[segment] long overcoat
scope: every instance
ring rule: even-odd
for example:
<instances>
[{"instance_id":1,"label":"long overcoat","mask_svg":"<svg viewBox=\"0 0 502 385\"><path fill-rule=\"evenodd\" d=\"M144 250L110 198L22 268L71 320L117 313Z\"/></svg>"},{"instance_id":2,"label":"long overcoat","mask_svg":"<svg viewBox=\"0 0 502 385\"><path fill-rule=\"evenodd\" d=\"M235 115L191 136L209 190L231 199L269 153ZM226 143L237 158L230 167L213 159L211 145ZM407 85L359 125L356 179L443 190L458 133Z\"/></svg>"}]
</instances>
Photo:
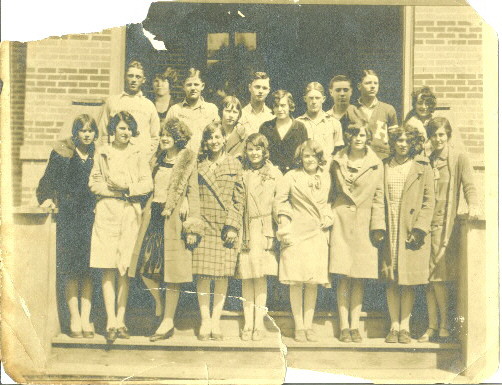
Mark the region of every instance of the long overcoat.
<instances>
[{"instance_id":1,"label":"long overcoat","mask_svg":"<svg viewBox=\"0 0 502 385\"><path fill-rule=\"evenodd\" d=\"M164 202L164 209L172 212L170 216L165 216L164 223L164 282L173 283L192 282L192 251L186 248L185 235L190 233L201 236L203 228L203 224L200 217L199 190L197 179L197 158L195 153L188 149L182 149L174 165L167 189L166 201ZM128 276L134 277L136 273L141 249L151 218L151 205L153 198L153 194L148 201L143 211L142 220L134 249ZM188 203L188 215L185 221L180 218L180 209L185 198ZM153 175L157 171L163 152L157 159L153 166Z\"/></svg>"},{"instance_id":2,"label":"long overcoat","mask_svg":"<svg viewBox=\"0 0 502 385\"><path fill-rule=\"evenodd\" d=\"M110 168L109 163L114 155L111 149L111 145L105 145L98 148L96 152L94 165L90 175L89 186L92 192L97 195L96 214L92 232L90 266L96 268L118 268L120 274L125 275L130 264L133 250L137 237L141 219L141 206L139 198L148 194L154 188L150 168L144 154L139 146L129 143L122 170L129 186L129 194L125 196L122 192L110 190L107 181L115 179L114 171Z\"/></svg>"},{"instance_id":3,"label":"long overcoat","mask_svg":"<svg viewBox=\"0 0 502 385\"><path fill-rule=\"evenodd\" d=\"M56 251L58 272L82 274L89 270L89 262L91 235L94 219L94 211L96 200L88 186L89 175L92 168L95 145L90 146L88 159L83 163L76 154L76 147L72 138L67 138L54 144L45 172L39 183L36 192L37 199L40 205L47 199L52 199L58 209L56 229ZM77 161L83 172L75 174L75 165Z\"/></svg>"},{"instance_id":4,"label":"long overcoat","mask_svg":"<svg viewBox=\"0 0 502 385\"><path fill-rule=\"evenodd\" d=\"M330 237L330 257L329 272L348 276L354 278L378 278L378 251L372 244L370 238L370 230L386 230L384 203L383 165L378 156L369 148L364 158L361 169L352 176L348 168L348 146L335 155L330 170L332 181L332 187L330 195L334 218L334 222Z\"/></svg>"},{"instance_id":5,"label":"long overcoat","mask_svg":"<svg viewBox=\"0 0 502 385\"><path fill-rule=\"evenodd\" d=\"M439 245L436 253L431 253L430 268L431 281L435 275L455 277L458 253L458 242L454 241L459 239L457 235L459 230L459 226L455 219L457 215L459 206L461 190L469 206L478 206L478 198L471 165L467 155L456 151L453 145L449 144L448 153L448 168L450 176L448 188L447 207L445 215L445 223L440 235L433 241ZM449 273L442 271L436 271L436 269L451 269ZM435 238L436 234L431 234Z\"/></svg>"},{"instance_id":6,"label":"long overcoat","mask_svg":"<svg viewBox=\"0 0 502 385\"><path fill-rule=\"evenodd\" d=\"M229 229L240 231L242 222L245 198L243 184L243 173L242 166L238 159L227 154L213 171L211 164L207 159L200 162L198 166L198 176L201 217L204 223L204 230L202 239L198 246L193 253L193 274L215 277L223 277L234 276L237 262L237 254L240 246L238 241L231 248L224 244L223 238Z\"/></svg>"},{"instance_id":7,"label":"long overcoat","mask_svg":"<svg viewBox=\"0 0 502 385\"><path fill-rule=\"evenodd\" d=\"M422 155L417 155L412 161L411 167L404 186L401 201L398 229L397 268L397 277L395 276L392 263L393 257L388 235L384 249L381 254L379 270L381 278L388 281L395 281L400 285L412 285L427 284L429 276L429 264L431 245L430 230L435 201L433 173L427 158ZM417 250L412 250L406 246L406 240L414 227L426 233L423 245ZM389 229L390 208L389 203L389 194L387 180L390 157L384 161L384 180L385 202L387 229Z\"/></svg>"}]
</instances>

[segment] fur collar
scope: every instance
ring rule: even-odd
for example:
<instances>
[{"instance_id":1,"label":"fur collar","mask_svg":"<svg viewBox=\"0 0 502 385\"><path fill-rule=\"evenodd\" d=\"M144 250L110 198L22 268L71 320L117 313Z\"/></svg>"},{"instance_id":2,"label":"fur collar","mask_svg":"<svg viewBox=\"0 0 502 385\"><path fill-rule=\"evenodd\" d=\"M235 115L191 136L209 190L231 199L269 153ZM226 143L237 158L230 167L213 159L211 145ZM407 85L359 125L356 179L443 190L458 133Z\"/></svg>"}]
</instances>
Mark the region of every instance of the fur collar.
<instances>
[{"instance_id":1,"label":"fur collar","mask_svg":"<svg viewBox=\"0 0 502 385\"><path fill-rule=\"evenodd\" d=\"M173 167L172 172L167 190L167 194L165 206L165 209L173 211L178 204L188 184L191 175L197 163L197 157L195 153L188 149L181 150ZM156 168L158 167L158 162L161 158L158 158Z\"/></svg>"}]
</instances>

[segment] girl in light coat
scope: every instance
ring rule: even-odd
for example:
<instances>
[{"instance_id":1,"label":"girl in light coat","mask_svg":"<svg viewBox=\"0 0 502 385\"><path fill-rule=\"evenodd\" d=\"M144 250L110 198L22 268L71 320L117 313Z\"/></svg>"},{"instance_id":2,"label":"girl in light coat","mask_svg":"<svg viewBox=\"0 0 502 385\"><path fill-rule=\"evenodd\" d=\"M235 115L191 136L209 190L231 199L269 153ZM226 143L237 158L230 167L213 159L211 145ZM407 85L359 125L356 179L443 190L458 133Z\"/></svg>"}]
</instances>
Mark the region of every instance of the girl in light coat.
<instances>
[{"instance_id":1,"label":"girl in light coat","mask_svg":"<svg viewBox=\"0 0 502 385\"><path fill-rule=\"evenodd\" d=\"M111 118L107 129L110 136L114 135L113 143L100 147L96 152L94 165L90 175L89 186L91 190L97 197L95 220L92 232L90 263L90 267L102 269L102 276L103 294L107 316L106 338L110 344L117 338L130 338L129 334L124 322L129 286L128 270L141 219L141 209L140 198L152 191L153 186L150 168L146 159L138 147L130 142L131 137L138 135L136 120L129 112L121 111ZM116 281L118 281L118 293Z\"/></svg>"},{"instance_id":2,"label":"girl in light coat","mask_svg":"<svg viewBox=\"0 0 502 385\"><path fill-rule=\"evenodd\" d=\"M295 327L294 337L297 342L312 341L317 341L317 337L312 325L316 302L318 285L329 286L328 269L328 250L329 230L333 221L333 214L327 202L330 188L330 180L329 173L323 172L322 168L325 164L322 147L313 140L307 140L296 149L295 162L298 168L292 170L285 175L283 181L278 187L275 202L275 209L279 226L277 237L281 243L281 251L279 267L279 279L281 283L289 285L291 307L294 319Z\"/></svg>"},{"instance_id":3,"label":"girl in light coat","mask_svg":"<svg viewBox=\"0 0 502 385\"><path fill-rule=\"evenodd\" d=\"M378 279L378 252L377 248L383 241L386 227L385 220L383 188L383 164L369 146L371 142L371 131L362 126L349 126L346 132L348 145L334 156L331 169L332 189L330 196L334 215L334 222L330 240L330 259L329 272L340 275L337 288L337 298L340 327L340 341L345 342L361 342L362 338L359 331L359 320L364 290L364 279ZM351 319L349 325L349 311Z\"/></svg>"},{"instance_id":4,"label":"girl in light coat","mask_svg":"<svg viewBox=\"0 0 502 385\"><path fill-rule=\"evenodd\" d=\"M278 168L272 165L268 158L268 141L262 134L254 133L247 137L243 160L244 168L244 182L246 198L246 204L244 212L243 235L243 245L239 256L237 277L242 279L242 292L245 300L243 304L245 324L241 334L242 340L261 340L264 336L264 319L267 296L267 276L277 276L278 267L275 243L275 225L272 218L273 202L277 187L281 183L282 174Z\"/></svg>"}]
</instances>

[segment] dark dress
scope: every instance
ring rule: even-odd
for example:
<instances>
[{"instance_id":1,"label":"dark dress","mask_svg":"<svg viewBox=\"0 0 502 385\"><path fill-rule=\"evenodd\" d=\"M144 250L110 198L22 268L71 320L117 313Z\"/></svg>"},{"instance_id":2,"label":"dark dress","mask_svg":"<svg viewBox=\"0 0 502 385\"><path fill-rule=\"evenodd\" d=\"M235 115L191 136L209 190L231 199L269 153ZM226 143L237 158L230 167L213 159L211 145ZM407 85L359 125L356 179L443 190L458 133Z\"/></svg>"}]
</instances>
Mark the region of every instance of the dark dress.
<instances>
[{"instance_id":1,"label":"dark dress","mask_svg":"<svg viewBox=\"0 0 502 385\"><path fill-rule=\"evenodd\" d=\"M308 139L307 131L303 123L296 120L293 120L292 126L286 134L283 139L281 139L276 127L276 119L262 123L259 132L266 137L269 143L269 159L271 163L278 167L283 174L290 170L293 165L295 152L298 146Z\"/></svg>"},{"instance_id":2,"label":"dark dress","mask_svg":"<svg viewBox=\"0 0 502 385\"><path fill-rule=\"evenodd\" d=\"M51 153L48 165L37 189L37 198L40 204L47 199L53 199L58 209L56 231L56 247L57 269L58 273L79 277L90 273L89 260L91 235L94 219L95 197L88 188L89 176L93 165L94 145L90 150L88 158L84 161L77 153L71 138L64 141L58 142Z\"/></svg>"}]
</instances>

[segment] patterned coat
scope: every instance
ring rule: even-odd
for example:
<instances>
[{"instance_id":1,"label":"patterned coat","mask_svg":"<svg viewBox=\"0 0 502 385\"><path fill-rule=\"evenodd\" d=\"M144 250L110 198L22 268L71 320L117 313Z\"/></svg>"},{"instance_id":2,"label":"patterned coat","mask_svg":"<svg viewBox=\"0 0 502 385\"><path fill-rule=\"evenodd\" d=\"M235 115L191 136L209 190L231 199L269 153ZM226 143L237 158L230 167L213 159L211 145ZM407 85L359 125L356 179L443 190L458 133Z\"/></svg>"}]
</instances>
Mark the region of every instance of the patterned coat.
<instances>
[{"instance_id":1,"label":"patterned coat","mask_svg":"<svg viewBox=\"0 0 502 385\"><path fill-rule=\"evenodd\" d=\"M370 230L385 230L386 226L385 220L383 182L383 164L376 154L369 148L364 158L361 169L352 177L348 167L347 146L335 155L331 168L332 184L332 190L330 194L334 217L334 222L330 240L330 262L329 269L330 273L342 274L354 278L378 278L378 251L372 244L370 240Z\"/></svg>"},{"instance_id":2,"label":"patterned coat","mask_svg":"<svg viewBox=\"0 0 502 385\"><path fill-rule=\"evenodd\" d=\"M172 172L167 190L167 196L164 208L172 210L172 214L164 219L164 282L174 283L192 282L192 252L186 248L184 234L189 233L201 235L203 225L200 218L199 201L199 192L197 180L197 163L195 153L188 149L184 149L180 152ZM153 198L152 194L143 211L142 220L135 246L129 271L129 277L136 276L137 266L143 241L151 219L151 205ZM181 221L179 212L184 198L187 198L189 210L187 220ZM158 167L159 158L153 169L153 175Z\"/></svg>"},{"instance_id":3,"label":"patterned coat","mask_svg":"<svg viewBox=\"0 0 502 385\"><path fill-rule=\"evenodd\" d=\"M237 241L232 248L225 247L223 238L227 231L232 228L237 231L241 229L244 206L243 172L240 162L235 158L227 154L225 158L217 164L215 170L211 168L211 162L206 159L199 163L198 178L200 202L200 214L205 226L201 242L193 253L193 273L213 277L219 277L234 276L239 246Z\"/></svg>"},{"instance_id":4,"label":"patterned coat","mask_svg":"<svg viewBox=\"0 0 502 385\"><path fill-rule=\"evenodd\" d=\"M431 247L430 231L435 202L433 173L427 158L419 154L411 161L413 162L405 183L401 201L398 229L397 276L395 276L392 261L392 248L387 235L386 243L380 259L380 278L390 281L396 281L400 285L412 285L427 284L429 276L429 263ZM427 234L421 248L417 250L412 250L406 246L406 239L413 228L421 230ZM391 158L387 158L384 162L384 184L387 227L389 230L389 222L390 214L388 185L387 181L388 167Z\"/></svg>"}]
</instances>

